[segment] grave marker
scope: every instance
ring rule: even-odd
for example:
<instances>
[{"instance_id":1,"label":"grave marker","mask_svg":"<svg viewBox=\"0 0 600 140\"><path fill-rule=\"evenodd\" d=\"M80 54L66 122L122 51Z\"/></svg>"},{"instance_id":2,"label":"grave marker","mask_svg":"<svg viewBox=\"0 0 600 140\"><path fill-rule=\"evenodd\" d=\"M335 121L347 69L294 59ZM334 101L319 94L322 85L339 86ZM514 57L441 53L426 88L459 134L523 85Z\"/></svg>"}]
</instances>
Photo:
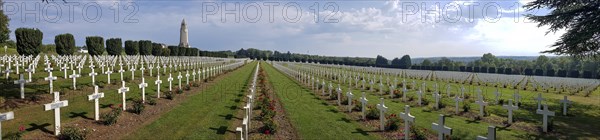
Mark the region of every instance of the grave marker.
<instances>
[{"instance_id":1,"label":"grave marker","mask_svg":"<svg viewBox=\"0 0 600 140\"><path fill-rule=\"evenodd\" d=\"M551 111L548 110L548 108L547 103L545 106L544 104L544 109L542 110L537 110L536 113L542 115L543 117L543 132L547 132L548 122L548 116L555 116L555 113Z\"/></svg>"},{"instance_id":2,"label":"grave marker","mask_svg":"<svg viewBox=\"0 0 600 140\"><path fill-rule=\"evenodd\" d=\"M384 102L384 98L380 98L381 102L380 104L377 104L377 107L380 111L380 129L381 131L385 131L385 111L386 113L388 108L389 107L385 106Z\"/></svg>"},{"instance_id":3,"label":"grave marker","mask_svg":"<svg viewBox=\"0 0 600 140\"><path fill-rule=\"evenodd\" d=\"M90 95L88 95L88 100L94 100L95 104L94 102L95 108L95 120L98 121L99 119L99 98L103 98L104 97L104 93L100 92L99 91L99 90L98 86L94 86L94 93L93 93Z\"/></svg>"},{"instance_id":4,"label":"grave marker","mask_svg":"<svg viewBox=\"0 0 600 140\"><path fill-rule=\"evenodd\" d=\"M403 119L404 119L404 123L405 127L404 132L404 138L405 140L409 140L410 134L410 123L414 123L415 119L415 117L410 114L410 109L409 105L405 105L405 112L401 112L399 116Z\"/></svg>"},{"instance_id":5,"label":"grave marker","mask_svg":"<svg viewBox=\"0 0 600 140\"><path fill-rule=\"evenodd\" d=\"M451 135L452 133L452 128L448 127L444 125L445 121L444 115L440 114L439 117L439 124L437 123L432 123L432 129L436 131L438 131L438 138L439 140L443 140L445 138L445 134Z\"/></svg>"},{"instance_id":6,"label":"grave marker","mask_svg":"<svg viewBox=\"0 0 600 140\"><path fill-rule=\"evenodd\" d=\"M54 110L54 114L55 122L54 126L55 130L55 134L57 137L60 133L61 122L60 121L60 108L68 106L68 101L66 100L60 101L59 92L53 92L54 96L54 99L52 103L49 103L44 105L45 111L52 110Z\"/></svg>"}]
</instances>

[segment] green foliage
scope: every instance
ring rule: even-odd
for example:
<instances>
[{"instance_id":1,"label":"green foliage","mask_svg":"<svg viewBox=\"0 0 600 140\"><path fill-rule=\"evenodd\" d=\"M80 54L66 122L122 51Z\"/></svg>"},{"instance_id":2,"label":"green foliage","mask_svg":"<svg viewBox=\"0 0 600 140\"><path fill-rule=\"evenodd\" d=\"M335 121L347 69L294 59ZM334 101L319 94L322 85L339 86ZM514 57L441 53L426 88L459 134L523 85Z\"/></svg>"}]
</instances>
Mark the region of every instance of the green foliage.
<instances>
[{"instance_id":1,"label":"green foliage","mask_svg":"<svg viewBox=\"0 0 600 140\"><path fill-rule=\"evenodd\" d=\"M187 52L188 49L183 47L179 47L178 52L178 56L185 56Z\"/></svg>"},{"instance_id":2,"label":"green foliage","mask_svg":"<svg viewBox=\"0 0 600 140\"><path fill-rule=\"evenodd\" d=\"M386 118L385 130L388 131L393 131L398 129L399 128L400 118L394 114L390 114L392 115L387 115Z\"/></svg>"},{"instance_id":3,"label":"green foliage","mask_svg":"<svg viewBox=\"0 0 600 140\"><path fill-rule=\"evenodd\" d=\"M122 47L122 40L119 38L111 38L106 40L107 52L110 55L121 55L122 53L123 48Z\"/></svg>"},{"instance_id":4,"label":"green foliage","mask_svg":"<svg viewBox=\"0 0 600 140\"><path fill-rule=\"evenodd\" d=\"M138 44L138 42L136 41L128 40L126 41L125 42L125 53L128 55L137 55L139 51Z\"/></svg>"},{"instance_id":5,"label":"green foliage","mask_svg":"<svg viewBox=\"0 0 600 140\"><path fill-rule=\"evenodd\" d=\"M118 107L110 106L111 110L110 112L104 113L101 116L102 123L105 125L112 125L116 123L122 111L122 107L121 105Z\"/></svg>"},{"instance_id":6,"label":"green foliage","mask_svg":"<svg viewBox=\"0 0 600 140\"><path fill-rule=\"evenodd\" d=\"M147 103L150 105L156 105L157 103L155 99L153 98L148 98Z\"/></svg>"},{"instance_id":7,"label":"green foliage","mask_svg":"<svg viewBox=\"0 0 600 140\"><path fill-rule=\"evenodd\" d=\"M86 45L88 49L88 53L93 56L100 55L102 55L103 54L105 50L104 45L104 40L102 37L98 36L88 36L90 37L86 37Z\"/></svg>"},{"instance_id":8,"label":"green foliage","mask_svg":"<svg viewBox=\"0 0 600 140\"><path fill-rule=\"evenodd\" d=\"M567 31L551 46L555 48L543 52L545 53L552 53L560 55L570 55L578 57L597 57L600 53L600 41L597 40L600 35L600 18L597 17L600 15L600 1L587 1L555 0L534 0L523 6L523 7L529 11L536 11L540 9L550 9L551 11L546 14L526 14L527 18L535 22L538 22L538 27L545 26L549 27L548 32Z\"/></svg>"},{"instance_id":9,"label":"green foliage","mask_svg":"<svg viewBox=\"0 0 600 140\"><path fill-rule=\"evenodd\" d=\"M412 124L411 124L410 128L411 134L414 134L411 137L412 139L417 140L427 140L427 134L426 130L418 128L416 125Z\"/></svg>"},{"instance_id":10,"label":"green foliage","mask_svg":"<svg viewBox=\"0 0 600 140\"><path fill-rule=\"evenodd\" d=\"M152 55L152 50L153 50L152 46L152 42L148 40L140 40L139 42L138 40L139 54L142 55Z\"/></svg>"},{"instance_id":11,"label":"green foliage","mask_svg":"<svg viewBox=\"0 0 600 140\"><path fill-rule=\"evenodd\" d=\"M133 103L133 108L132 112L137 114L141 114L145 108L145 105L141 99L137 99L139 100L134 100Z\"/></svg>"},{"instance_id":12,"label":"green foliage","mask_svg":"<svg viewBox=\"0 0 600 140\"><path fill-rule=\"evenodd\" d=\"M179 54L179 47L177 46L168 46L168 47L170 51L170 56L178 56Z\"/></svg>"},{"instance_id":13,"label":"green foliage","mask_svg":"<svg viewBox=\"0 0 600 140\"><path fill-rule=\"evenodd\" d=\"M375 64L377 67L388 67L389 63L388 65L388 59L380 55L377 55L376 59Z\"/></svg>"},{"instance_id":14,"label":"green foliage","mask_svg":"<svg viewBox=\"0 0 600 140\"><path fill-rule=\"evenodd\" d=\"M153 43L152 46L152 55L157 56L161 56L162 54L163 49L161 44L155 43Z\"/></svg>"},{"instance_id":15,"label":"green foliage","mask_svg":"<svg viewBox=\"0 0 600 140\"><path fill-rule=\"evenodd\" d=\"M174 93L174 91L166 91L165 94L165 98L171 100L173 100L175 96Z\"/></svg>"},{"instance_id":16,"label":"green foliage","mask_svg":"<svg viewBox=\"0 0 600 140\"><path fill-rule=\"evenodd\" d=\"M87 129L83 129L70 126L66 126L58 137L61 140L85 140L87 135L88 135L89 131Z\"/></svg>"},{"instance_id":17,"label":"green foliage","mask_svg":"<svg viewBox=\"0 0 600 140\"><path fill-rule=\"evenodd\" d=\"M161 56L170 56L170 49L168 48L163 48L162 47Z\"/></svg>"},{"instance_id":18,"label":"green foliage","mask_svg":"<svg viewBox=\"0 0 600 140\"><path fill-rule=\"evenodd\" d=\"M10 17L9 19L8 16L4 14L4 10L0 10L0 43L6 43L9 39L10 32L11 32L8 26L9 26ZM0 2L2 2L1 0Z\"/></svg>"},{"instance_id":19,"label":"green foliage","mask_svg":"<svg viewBox=\"0 0 600 140\"><path fill-rule=\"evenodd\" d=\"M400 62L399 67L403 69L410 69L411 65L412 65L412 61L410 56L408 55L404 55L400 60Z\"/></svg>"},{"instance_id":20,"label":"green foliage","mask_svg":"<svg viewBox=\"0 0 600 140\"><path fill-rule=\"evenodd\" d=\"M366 117L366 119L370 120L374 119L378 119L379 117L379 111L372 106L368 106L366 109L365 113Z\"/></svg>"},{"instance_id":21,"label":"green foliage","mask_svg":"<svg viewBox=\"0 0 600 140\"><path fill-rule=\"evenodd\" d=\"M55 42L54 40L56 47L56 52L60 55L71 55L76 51L74 35L67 33L66 34L62 34L55 36Z\"/></svg>"},{"instance_id":22,"label":"green foliage","mask_svg":"<svg viewBox=\"0 0 600 140\"><path fill-rule=\"evenodd\" d=\"M20 55L38 55L40 52L41 48L40 48L42 44L43 34L39 29L25 28L20 28L16 29L15 34L17 42L17 50Z\"/></svg>"}]
</instances>

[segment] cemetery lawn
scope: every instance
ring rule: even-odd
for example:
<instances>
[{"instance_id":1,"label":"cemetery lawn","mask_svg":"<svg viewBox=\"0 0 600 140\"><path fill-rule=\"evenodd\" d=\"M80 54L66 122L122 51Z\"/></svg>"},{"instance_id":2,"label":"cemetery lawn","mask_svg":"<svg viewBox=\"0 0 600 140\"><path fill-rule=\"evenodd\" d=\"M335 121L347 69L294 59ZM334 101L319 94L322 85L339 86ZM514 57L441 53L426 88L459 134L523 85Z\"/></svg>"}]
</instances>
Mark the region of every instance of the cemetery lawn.
<instances>
[{"instance_id":1,"label":"cemetery lawn","mask_svg":"<svg viewBox=\"0 0 600 140\"><path fill-rule=\"evenodd\" d=\"M304 88L300 85L282 73L275 69L270 65L262 65L267 74L272 85L279 99L286 111L288 118L297 131L301 139L381 139L376 135L372 135L368 133L368 129L352 119L350 119L343 113L339 112L335 106L328 105L325 101L321 100L308 89Z\"/></svg>"},{"instance_id":2,"label":"cemetery lawn","mask_svg":"<svg viewBox=\"0 0 600 140\"><path fill-rule=\"evenodd\" d=\"M166 113L158 119L150 124L127 135L123 139L223 139L227 133L235 133L235 128L229 128L230 124L235 121L241 121L240 118L232 117L242 108L239 108L240 104L239 100L242 99L248 82L251 80L253 71L256 66L256 62L246 65L232 72L226 76L219 82L198 94L190 97L169 112Z\"/></svg>"}]
</instances>

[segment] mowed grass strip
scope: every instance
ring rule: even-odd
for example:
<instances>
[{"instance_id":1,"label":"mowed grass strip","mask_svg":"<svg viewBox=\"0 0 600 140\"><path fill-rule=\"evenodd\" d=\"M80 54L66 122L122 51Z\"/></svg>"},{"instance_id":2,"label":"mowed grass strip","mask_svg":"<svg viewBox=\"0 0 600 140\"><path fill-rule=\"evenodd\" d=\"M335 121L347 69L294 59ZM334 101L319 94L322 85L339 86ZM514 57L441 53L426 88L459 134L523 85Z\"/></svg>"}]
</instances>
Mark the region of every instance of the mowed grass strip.
<instances>
[{"instance_id":1,"label":"mowed grass strip","mask_svg":"<svg viewBox=\"0 0 600 140\"><path fill-rule=\"evenodd\" d=\"M366 132L368 130L363 126L362 126L354 120L348 119L346 115L340 112L333 106L329 105L324 101L313 95L310 90L303 88L291 79L275 69L270 65L262 65L268 76L274 88L275 92L280 99L292 124L298 132L301 139L378 139L378 136L373 135Z\"/></svg>"},{"instance_id":2,"label":"mowed grass strip","mask_svg":"<svg viewBox=\"0 0 600 140\"><path fill-rule=\"evenodd\" d=\"M232 116L239 110L239 99L243 98L244 92L246 90L248 81L251 80L252 73L257 63L251 63L233 72L225 77L219 82L198 94L191 97L154 122L140 129L125 137L124 139L223 139L226 133L235 133L235 128L228 128L233 121L242 121Z\"/></svg>"}]
</instances>

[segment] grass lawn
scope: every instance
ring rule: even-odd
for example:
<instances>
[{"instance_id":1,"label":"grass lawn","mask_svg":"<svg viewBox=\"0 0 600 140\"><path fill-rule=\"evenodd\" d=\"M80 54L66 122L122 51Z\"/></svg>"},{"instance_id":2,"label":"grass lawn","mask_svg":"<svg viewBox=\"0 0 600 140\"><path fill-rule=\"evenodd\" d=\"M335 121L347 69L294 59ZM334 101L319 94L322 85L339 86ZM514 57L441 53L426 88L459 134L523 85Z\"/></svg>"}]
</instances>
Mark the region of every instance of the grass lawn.
<instances>
[{"instance_id":1,"label":"grass lawn","mask_svg":"<svg viewBox=\"0 0 600 140\"><path fill-rule=\"evenodd\" d=\"M169 112L165 114L160 118L152 123L137 130L123 139L223 139L226 133L235 133L235 128L228 128L233 121L241 121L240 118L233 117L235 113L239 110L240 102L247 88L247 84L251 77L257 62L243 66L243 67L231 73L219 82L205 90L201 93L193 96L182 103Z\"/></svg>"},{"instance_id":2,"label":"grass lawn","mask_svg":"<svg viewBox=\"0 0 600 140\"><path fill-rule=\"evenodd\" d=\"M312 94L310 90L304 88L294 81L275 69L270 65L262 63L266 65L261 65L267 73L276 93L285 109L288 117L295 128L298 132L301 139L377 139L378 136L368 134L365 127L360 125L359 123L351 119L348 119L346 115L340 112L333 106L329 105Z\"/></svg>"}]
</instances>

